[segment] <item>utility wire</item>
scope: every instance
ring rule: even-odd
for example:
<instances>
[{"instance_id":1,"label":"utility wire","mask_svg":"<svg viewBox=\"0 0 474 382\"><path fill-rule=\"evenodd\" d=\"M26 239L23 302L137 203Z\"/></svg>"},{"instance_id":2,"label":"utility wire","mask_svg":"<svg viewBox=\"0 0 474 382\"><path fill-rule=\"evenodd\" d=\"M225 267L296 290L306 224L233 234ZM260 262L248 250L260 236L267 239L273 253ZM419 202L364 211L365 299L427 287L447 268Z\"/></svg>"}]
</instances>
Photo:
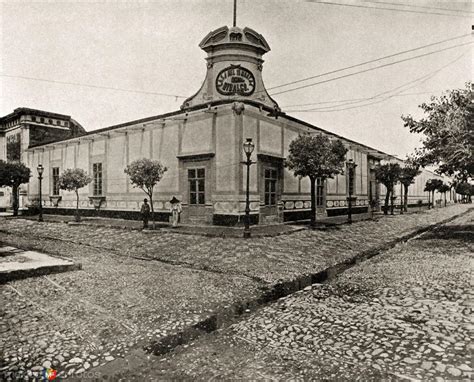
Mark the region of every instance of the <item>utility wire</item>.
<instances>
[{"instance_id":1,"label":"utility wire","mask_svg":"<svg viewBox=\"0 0 474 382\"><path fill-rule=\"evenodd\" d=\"M324 104L343 103L347 102L354 101L354 104L357 101L363 101L368 100L374 98L372 97L366 97L364 98L360 98L344 99L340 100L324 101L316 102L312 103L298 104L282 105L283 108L295 107L304 106L310 106ZM409 93L405 93L398 95L399 97L404 96L420 95L425 94L430 94L442 92L444 90L431 90L433 91L417 92ZM333 105L333 107L338 107L341 105Z\"/></svg>"},{"instance_id":2,"label":"utility wire","mask_svg":"<svg viewBox=\"0 0 474 382\"><path fill-rule=\"evenodd\" d=\"M425 6L415 5L403 3L399 3L380 1L375 1L363 0L363 2L377 4L385 4L398 6L416 8L426 9L437 10L441 10L449 12L470 13L474 13L474 12L465 10L457 9L452 9L440 7Z\"/></svg>"},{"instance_id":3,"label":"utility wire","mask_svg":"<svg viewBox=\"0 0 474 382\"><path fill-rule=\"evenodd\" d=\"M273 96L286 93L306 88L334 81L340 79L375 70L381 68L391 66L400 63L427 56L437 53L445 51L459 47L473 44L474 42L469 42L467 43L459 44L445 48L415 56L400 60L385 64L348 74L309 84L286 90L270 94Z\"/></svg>"},{"instance_id":4,"label":"utility wire","mask_svg":"<svg viewBox=\"0 0 474 382\"><path fill-rule=\"evenodd\" d=\"M421 84L425 82L447 67L454 63L463 57L466 54L464 53L452 61L441 67L429 73L410 81L396 87L377 94L368 98L364 101L373 100L378 98L383 95L402 89L400 92L393 94L398 95L402 92L410 89L417 85L418 81ZM353 104L363 102L361 101L354 101L339 105L335 105L314 109L312 110L332 109L335 107L339 107ZM411 86L407 88L407 86Z\"/></svg>"},{"instance_id":5,"label":"utility wire","mask_svg":"<svg viewBox=\"0 0 474 382\"><path fill-rule=\"evenodd\" d=\"M405 91L410 89L418 85L417 82L423 83L433 77L438 73L456 62L462 58L467 52L465 52L456 58L440 68L428 74L411 81L392 89L375 95L364 100L370 100L375 99L379 97L384 94L392 92L401 88L404 88L408 85L415 84L394 94L379 100L367 104L359 105L341 109L334 109L351 103L339 105L335 105L327 107L311 109L301 110L291 110L288 112L308 112L313 111L318 112L331 112L352 109L360 107L367 106L385 101L396 96L405 96L409 94L400 94ZM363 102L361 101L351 102L354 103ZM324 109L333 109L331 110L322 110Z\"/></svg>"},{"instance_id":6,"label":"utility wire","mask_svg":"<svg viewBox=\"0 0 474 382\"><path fill-rule=\"evenodd\" d=\"M400 55L440 44L469 36L471 36L471 33L469 33L436 42L425 45L415 48L399 52L367 61L361 63L338 69L331 71L308 77L302 79L279 85L267 88L267 90L271 90L283 87L294 84L300 83L308 80L313 79L351 69L371 63L394 57Z\"/></svg>"},{"instance_id":7,"label":"utility wire","mask_svg":"<svg viewBox=\"0 0 474 382\"><path fill-rule=\"evenodd\" d=\"M341 6L361 8L370 9L375 9L391 11L411 13L422 14L436 15L452 17L471 18L471 16L463 15L450 14L438 12L430 12L411 10L394 8L382 7L368 6L352 4L347 4L328 2L316 0L306 0L312 3L319 4L337 6Z\"/></svg>"},{"instance_id":8,"label":"utility wire","mask_svg":"<svg viewBox=\"0 0 474 382\"><path fill-rule=\"evenodd\" d=\"M111 87L96 85L79 83L62 81L46 79L31 77L12 75L4 74L0 74L0 77L4 77L24 79L28 80L51 83L67 85L79 86L92 88L101 89L113 90L126 92L148 94L162 96L170 97L178 99L179 98L187 98L186 96L176 95L172 94L137 90Z\"/></svg>"}]
</instances>

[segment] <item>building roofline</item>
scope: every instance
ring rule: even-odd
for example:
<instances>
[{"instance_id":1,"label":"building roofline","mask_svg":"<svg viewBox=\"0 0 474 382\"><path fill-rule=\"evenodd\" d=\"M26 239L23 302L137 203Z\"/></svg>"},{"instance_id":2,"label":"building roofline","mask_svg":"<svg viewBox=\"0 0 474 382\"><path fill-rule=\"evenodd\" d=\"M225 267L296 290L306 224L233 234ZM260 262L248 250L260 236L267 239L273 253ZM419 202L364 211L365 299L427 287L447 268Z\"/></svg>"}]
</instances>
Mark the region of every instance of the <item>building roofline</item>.
<instances>
[{"instance_id":1,"label":"building roofline","mask_svg":"<svg viewBox=\"0 0 474 382\"><path fill-rule=\"evenodd\" d=\"M0 123L1 123L8 120L20 115L25 114L34 114L52 118L71 119L71 116L69 115L46 111L38 109L34 109L22 107L18 108L16 108L13 112L2 117L0 117Z\"/></svg>"},{"instance_id":2,"label":"building roofline","mask_svg":"<svg viewBox=\"0 0 474 382\"><path fill-rule=\"evenodd\" d=\"M163 119L203 109L214 106L229 104L236 102L240 102L251 105L255 107L260 108L268 112L271 116L275 116L275 110L258 102L250 100L242 100L226 100L212 101L206 104L201 104L182 110L178 110L162 114L131 121L94 130L87 132L86 134L79 137L72 137L67 139L57 140L53 140L48 142L44 142L36 145L30 146L30 148L36 148L54 143L64 142L70 140L87 137L88 136L111 131L117 129L142 123L150 122L159 119ZM283 118L298 123L315 130L331 135L349 143L357 145L383 156L395 157L392 155L366 145L344 137L311 124L282 112L277 112L276 117Z\"/></svg>"}]
</instances>

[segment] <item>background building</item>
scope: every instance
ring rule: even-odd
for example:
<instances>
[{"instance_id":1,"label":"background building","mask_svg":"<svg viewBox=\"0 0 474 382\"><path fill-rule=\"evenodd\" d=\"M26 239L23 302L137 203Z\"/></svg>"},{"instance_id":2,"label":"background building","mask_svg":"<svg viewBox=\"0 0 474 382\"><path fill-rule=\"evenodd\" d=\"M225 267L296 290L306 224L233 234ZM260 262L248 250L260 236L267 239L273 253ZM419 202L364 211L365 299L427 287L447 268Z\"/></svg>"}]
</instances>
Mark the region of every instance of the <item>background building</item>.
<instances>
[{"instance_id":1,"label":"background building","mask_svg":"<svg viewBox=\"0 0 474 382\"><path fill-rule=\"evenodd\" d=\"M18 108L12 113L0 118L0 160L17 161L21 161L28 165L28 156L27 151L29 147L42 143L59 140L82 135L86 133L83 127L69 116L40 110L25 108ZM11 206L11 194L9 188L0 188L0 209L4 210ZM27 190L27 186L23 185L20 189L20 208L24 208L26 203Z\"/></svg>"}]
</instances>

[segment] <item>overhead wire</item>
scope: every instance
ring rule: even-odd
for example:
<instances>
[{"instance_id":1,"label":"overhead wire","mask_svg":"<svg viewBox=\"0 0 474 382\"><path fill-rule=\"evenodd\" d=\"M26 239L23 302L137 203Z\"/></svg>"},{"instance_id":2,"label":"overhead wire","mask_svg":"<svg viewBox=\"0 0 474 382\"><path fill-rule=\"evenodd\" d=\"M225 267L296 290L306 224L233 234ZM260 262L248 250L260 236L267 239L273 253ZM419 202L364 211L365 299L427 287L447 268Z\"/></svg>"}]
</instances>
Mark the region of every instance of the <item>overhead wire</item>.
<instances>
[{"instance_id":1,"label":"overhead wire","mask_svg":"<svg viewBox=\"0 0 474 382\"><path fill-rule=\"evenodd\" d=\"M382 92L375 95L371 97L366 98L365 101L372 100L376 99L383 95L402 89L401 92L408 90L415 86L406 87L413 84L418 85L425 82L447 67L454 63L463 57L466 54L464 53L458 57L454 60L443 66L429 73L415 79L416 80L411 80L403 84L391 89ZM339 107L362 102L364 101L352 101L335 106L331 106L320 108L318 109L330 109L335 107ZM394 93L397 95L401 94L400 93Z\"/></svg>"},{"instance_id":2,"label":"overhead wire","mask_svg":"<svg viewBox=\"0 0 474 382\"><path fill-rule=\"evenodd\" d=\"M381 4L385 4L398 6L414 8L428 9L437 10L441 10L450 12L469 13L474 13L474 12L466 10L456 9L452 9L441 7L423 6L404 3L387 2L383 1L377 1L363 0L361 1L366 3Z\"/></svg>"},{"instance_id":3,"label":"overhead wire","mask_svg":"<svg viewBox=\"0 0 474 382\"><path fill-rule=\"evenodd\" d=\"M396 56L412 52L430 47L448 42L466 37L471 36L471 33L468 33L439 41L425 45L410 49L373 59L349 66L326 72L301 79L282 84L276 86L268 87L267 90L271 90L299 83L332 74L351 69L372 63L386 59L396 57Z\"/></svg>"},{"instance_id":4,"label":"overhead wire","mask_svg":"<svg viewBox=\"0 0 474 382\"><path fill-rule=\"evenodd\" d=\"M424 57L441 52L453 49L459 47L473 44L474 42L470 42L466 43L463 43L426 53L411 57L396 61L366 69L344 75L339 76L335 77L325 80L293 88L269 94L273 96L290 92L314 86L326 83L360 74L372 71L378 69L391 66L397 64L419 58Z\"/></svg>"},{"instance_id":5,"label":"overhead wire","mask_svg":"<svg viewBox=\"0 0 474 382\"><path fill-rule=\"evenodd\" d=\"M436 74L445 69L459 60L468 53L466 52L449 62L445 65L428 74L406 83L397 87L375 95L371 97L364 99L365 101L374 100L384 94L392 92L401 88L405 88L392 95L390 95L374 102L371 102L367 104L359 105L341 109L342 106L349 105L350 103L319 108L298 110L288 110L288 112L330 112L347 110L379 103L387 100L396 96L403 96L408 94L400 94L420 84L425 82L436 75ZM352 103L357 103L364 102L361 100ZM404 87L413 84L407 88Z\"/></svg>"},{"instance_id":6,"label":"overhead wire","mask_svg":"<svg viewBox=\"0 0 474 382\"><path fill-rule=\"evenodd\" d=\"M356 98L348 99L336 100L326 101L314 102L310 103L298 104L283 105L280 107L285 108L301 106L310 106L324 104L342 103L352 101L356 102L357 101L363 101L373 98L371 97L366 97L362 98ZM396 96L410 96L415 95L430 94L442 92L444 90L431 90L433 91L416 92L410 93L406 93L398 95ZM334 107L337 107L341 105L339 105L334 105Z\"/></svg>"},{"instance_id":7,"label":"overhead wire","mask_svg":"<svg viewBox=\"0 0 474 382\"><path fill-rule=\"evenodd\" d=\"M390 11L401 12L421 14L436 15L452 17L466 18L470 18L472 16L451 14L438 12L431 12L411 10L395 8L381 7L361 5L354 4L340 3L329 2L325 1L313 0L306 0L312 3L317 4L337 6L341 6L361 8L370 9L374 9Z\"/></svg>"},{"instance_id":8,"label":"overhead wire","mask_svg":"<svg viewBox=\"0 0 474 382\"><path fill-rule=\"evenodd\" d=\"M136 93L148 94L152 95L165 96L175 98L187 98L186 96L157 92L129 89L115 87L111 87L98 85L88 84L73 82L53 80L33 77L21 76L17 75L1 74L0 72L0 77L4 77L24 79L28 80L51 83L67 85L87 87L91 88L111 90L127 92Z\"/></svg>"}]
</instances>

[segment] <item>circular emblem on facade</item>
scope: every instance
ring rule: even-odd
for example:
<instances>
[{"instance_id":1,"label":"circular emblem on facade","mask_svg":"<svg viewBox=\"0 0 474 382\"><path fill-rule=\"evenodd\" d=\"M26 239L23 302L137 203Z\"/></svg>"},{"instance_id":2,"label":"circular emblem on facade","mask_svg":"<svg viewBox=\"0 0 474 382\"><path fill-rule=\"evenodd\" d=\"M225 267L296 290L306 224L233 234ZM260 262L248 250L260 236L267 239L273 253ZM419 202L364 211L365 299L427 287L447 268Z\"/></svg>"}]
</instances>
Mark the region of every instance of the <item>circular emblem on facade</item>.
<instances>
[{"instance_id":1,"label":"circular emblem on facade","mask_svg":"<svg viewBox=\"0 0 474 382\"><path fill-rule=\"evenodd\" d=\"M255 79L253 74L249 70L244 68L239 65L232 65L219 72L219 73L216 79L216 89L220 94L228 96L234 95L249 96L255 91Z\"/></svg>"}]
</instances>

